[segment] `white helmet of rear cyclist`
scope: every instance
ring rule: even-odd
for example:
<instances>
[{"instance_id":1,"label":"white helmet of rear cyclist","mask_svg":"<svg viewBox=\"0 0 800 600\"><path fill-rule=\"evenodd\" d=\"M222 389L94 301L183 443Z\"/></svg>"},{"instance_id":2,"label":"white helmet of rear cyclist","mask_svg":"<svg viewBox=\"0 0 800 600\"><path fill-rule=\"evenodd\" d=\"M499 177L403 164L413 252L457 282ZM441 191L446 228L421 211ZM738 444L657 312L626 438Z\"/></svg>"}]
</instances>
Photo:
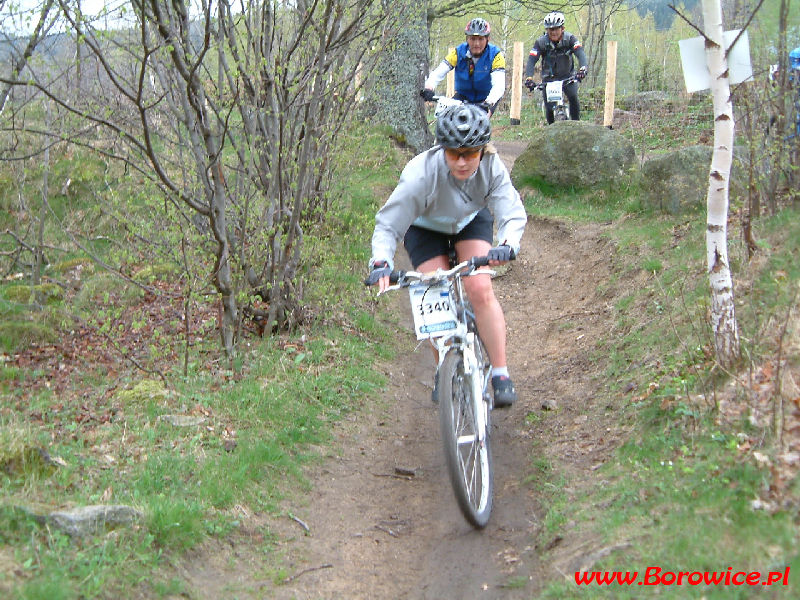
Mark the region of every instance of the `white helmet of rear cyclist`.
<instances>
[{"instance_id":1,"label":"white helmet of rear cyclist","mask_svg":"<svg viewBox=\"0 0 800 600\"><path fill-rule=\"evenodd\" d=\"M555 11L546 15L543 21L544 27L548 29L556 28L564 26L565 20L564 14L560 12Z\"/></svg>"}]
</instances>

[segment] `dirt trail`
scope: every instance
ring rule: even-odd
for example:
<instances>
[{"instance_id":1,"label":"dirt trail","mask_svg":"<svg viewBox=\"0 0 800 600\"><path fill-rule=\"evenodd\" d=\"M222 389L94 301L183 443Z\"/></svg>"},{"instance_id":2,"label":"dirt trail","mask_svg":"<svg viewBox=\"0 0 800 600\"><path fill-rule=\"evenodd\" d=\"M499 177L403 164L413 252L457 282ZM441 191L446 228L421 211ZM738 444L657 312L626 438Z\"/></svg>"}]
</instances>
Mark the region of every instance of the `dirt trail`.
<instances>
[{"instance_id":1,"label":"dirt trail","mask_svg":"<svg viewBox=\"0 0 800 600\"><path fill-rule=\"evenodd\" d=\"M510 599L535 597L544 580L575 568L593 549L570 523L551 540L542 539L542 521L547 511L525 480L535 470L532 463L538 455L551 460L554 469L591 476L594 467L603 462L616 443L615 433L606 422L607 407L594 398L599 379L588 359L595 341L610 329L610 309L597 288L609 279L612 255L602 235L603 226L566 227L558 223L529 219L520 257L505 274L495 280L495 290L505 310L508 327L509 366L521 399L510 409L494 411L492 438L495 462L495 505L489 525L480 532L469 526L458 511L444 466L435 407L430 401L433 367L428 347L416 348L405 294L385 298L406 337L408 353L385 367L390 383L386 396L335 427L339 441L323 464L308 474L313 486L305 498L284 507L310 528L307 536L298 522L287 518L270 524L291 581L282 585L253 581L258 561L243 551L235 571L223 575L206 562L185 574L198 598L223 597L220 577L227 579L227 588L275 599ZM556 545L555 563L542 564L538 546ZM509 163L520 150L520 144L498 144L499 151ZM555 402L556 410L542 410L543 402ZM413 472L412 476L399 475L396 469Z\"/></svg>"}]
</instances>

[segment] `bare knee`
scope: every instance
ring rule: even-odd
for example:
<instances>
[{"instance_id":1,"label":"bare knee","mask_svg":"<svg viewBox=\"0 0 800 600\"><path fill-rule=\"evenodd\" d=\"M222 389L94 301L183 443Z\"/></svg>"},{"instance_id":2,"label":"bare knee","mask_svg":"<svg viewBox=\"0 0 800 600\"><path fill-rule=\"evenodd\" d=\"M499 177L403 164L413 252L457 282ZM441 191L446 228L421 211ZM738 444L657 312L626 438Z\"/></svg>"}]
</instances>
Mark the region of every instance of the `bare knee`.
<instances>
[{"instance_id":1,"label":"bare knee","mask_svg":"<svg viewBox=\"0 0 800 600\"><path fill-rule=\"evenodd\" d=\"M488 276L476 276L465 279L465 287L468 297L474 308L478 309L496 302L490 277Z\"/></svg>"}]
</instances>

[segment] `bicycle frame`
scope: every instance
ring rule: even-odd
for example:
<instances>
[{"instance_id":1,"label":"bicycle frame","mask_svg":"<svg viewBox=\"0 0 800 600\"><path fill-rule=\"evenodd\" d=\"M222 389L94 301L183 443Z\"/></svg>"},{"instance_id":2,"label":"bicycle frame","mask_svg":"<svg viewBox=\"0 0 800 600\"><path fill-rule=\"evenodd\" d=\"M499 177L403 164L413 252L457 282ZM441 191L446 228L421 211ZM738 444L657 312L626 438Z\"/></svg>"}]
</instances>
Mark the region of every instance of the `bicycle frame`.
<instances>
[{"instance_id":1,"label":"bicycle frame","mask_svg":"<svg viewBox=\"0 0 800 600\"><path fill-rule=\"evenodd\" d=\"M462 354L465 373L470 376L474 397L486 399L489 379L489 368L483 373L478 372L480 365L475 351L476 333L469 330L467 322L468 306L463 288L462 278L476 273L476 266L473 261L464 261L447 270L439 269L432 273L425 274L414 271L402 272L398 275L398 283L389 287L382 293L406 287L414 283L432 284L442 281L448 281L452 296L457 304L456 311L458 318L456 329L440 336L431 336L431 340L438 353L437 371L441 366L447 353L455 349ZM480 409L479 403L475 403L475 421L480 443L484 442L488 425L488 402L484 402L485 411ZM480 274L492 275L493 271L484 269Z\"/></svg>"},{"instance_id":2,"label":"bicycle frame","mask_svg":"<svg viewBox=\"0 0 800 600\"><path fill-rule=\"evenodd\" d=\"M447 270L439 269L432 273L406 272L391 272L390 281L395 283L380 293L405 287L409 288L409 297L414 318L414 327L418 339L431 341L438 352L437 377L439 392L433 399L439 403L439 421L444 447L445 460L457 502L462 513L473 526L481 528L487 524L491 512L493 492L492 459L489 428L489 420L492 400L487 390L491 369L486 352L478 335L473 313L464 292L462 278L475 274L478 268L489 265L489 256L474 257ZM492 271L482 270L480 274L492 275Z\"/></svg>"},{"instance_id":3,"label":"bicycle frame","mask_svg":"<svg viewBox=\"0 0 800 600\"><path fill-rule=\"evenodd\" d=\"M464 292L460 273L451 280L451 288L457 300L459 319L456 331L448 335L433 338L439 358L437 366L437 371L441 366L447 352L456 348L461 353L465 372L469 377L473 390L473 397L486 399L486 392L489 380L488 371L480 374L478 360L475 351L475 332L469 331L466 318L468 307L464 299ZM480 443L484 442L488 426L488 402L474 403L476 428L478 433L478 439Z\"/></svg>"},{"instance_id":4,"label":"bicycle frame","mask_svg":"<svg viewBox=\"0 0 800 600\"><path fill-rule=\"evenodd\" d=\"M564 87L579 80L573 75L563 80L556 80L537 84L534 89L541 92L544 92L542 102L542 111L545 117L547 116L547 108L550 108L554 115L556 121L569 119L568 107L568 103L565 99Z\"/></svg>"}]
</instances>

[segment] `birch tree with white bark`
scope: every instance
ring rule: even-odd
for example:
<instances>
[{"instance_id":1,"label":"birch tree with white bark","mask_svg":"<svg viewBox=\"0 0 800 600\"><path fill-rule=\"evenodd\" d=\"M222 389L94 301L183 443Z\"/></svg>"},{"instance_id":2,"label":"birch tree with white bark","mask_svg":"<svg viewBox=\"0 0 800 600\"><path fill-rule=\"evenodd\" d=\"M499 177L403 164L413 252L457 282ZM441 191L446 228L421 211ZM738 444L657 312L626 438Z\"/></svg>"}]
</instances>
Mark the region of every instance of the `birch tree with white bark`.
<instances>
[{"instance_id":1,"label":"birch tree with white bark","mask_svg":"<svg viewBox=\"0 0 800 600\"><path fill-rule=\"evenodd\" d=\"M729 79L729 69L723 35L723 20L720 0L703 0L702 4L705 35L705 53L710 76L710 83L713 100L714 124L714 143L707 195L707 228L706 233L707 267L712 294L711 311L711 321L714 338L716 356L719 363L726 367L732 366L740 357L739 335L735 312L733 283L729 263L727 245L727 225L730 177L733 154L735 126Z\"/></svg>"}]
</instances>

